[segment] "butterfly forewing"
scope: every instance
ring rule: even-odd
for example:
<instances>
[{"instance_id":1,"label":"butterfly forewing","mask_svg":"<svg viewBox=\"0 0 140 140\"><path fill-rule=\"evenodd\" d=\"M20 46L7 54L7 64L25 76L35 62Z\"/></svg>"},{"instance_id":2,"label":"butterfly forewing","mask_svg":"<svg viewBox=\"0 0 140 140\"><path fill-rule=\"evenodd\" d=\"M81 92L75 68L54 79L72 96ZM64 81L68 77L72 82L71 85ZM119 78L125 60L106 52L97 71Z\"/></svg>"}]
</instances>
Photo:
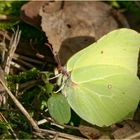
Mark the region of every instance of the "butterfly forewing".
<instances>
[{"instance_id":1,"label":"butterfly forewing","mask_svg":"<svg viewBox=\"0 0 140 140\"><path fill-rule=\"evenodd\" d=\"M87 66L100 65L117 65L126 68L132 72L136 75L137 71L137 66L138 54L140 46L140 34L132 30L128 29L119 29L121 30L116 30L111 32L103 37L94 44L91 45L80 52L76 54L71 58L69 60L67 64L67 67L68 71L72 69L73 71L78 68Z\"/></svg>"}]
</instances>

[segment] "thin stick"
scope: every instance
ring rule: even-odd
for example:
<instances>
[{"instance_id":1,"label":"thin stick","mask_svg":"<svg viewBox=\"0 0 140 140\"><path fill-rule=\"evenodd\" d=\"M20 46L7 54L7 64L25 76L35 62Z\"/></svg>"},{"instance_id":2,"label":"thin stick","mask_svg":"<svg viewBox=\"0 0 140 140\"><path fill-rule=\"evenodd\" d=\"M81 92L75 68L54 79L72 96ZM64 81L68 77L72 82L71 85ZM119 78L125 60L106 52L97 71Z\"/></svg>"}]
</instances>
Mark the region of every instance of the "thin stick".
<instances>
[{"instance_id":1,"label":"thin stick","mask_svg":"<svg viewBox=\"0 0 140 140\"><path fill-rule=\"evenodd\" d=\"M48 120L44 119L40 120L36 123L39 125L41 125L45 123L48 123Z\"/></svg>"},{"instance_id":2,"label":"thin stick","mask_svg":"<svg viewBox=\"0 0 140 140\"><path fill-rule=\"evenodd\" d=\"M6 38L6 31L3 36L3 39L1 43L0 41L0 51L2 59L1 57L1 63L5 62L4 61L5 54L7 51L5 40Z\"/></svg>"},{"instance_id":3,"label":"thin stick","mask_svg":"<svg viewBox=\"0 0 140 140\"><path fill-rule=\"evenodd\" d=\"M140 138L140 132L138 132L134 134L124 139L124 140L128 140Z\"/></svg>"},{"instance_id":4,"label":"thin stick","mask_svg":"<svg viewBox=\"0 0 140 140\"><path fill-rule=\"evenodd\" d=\"M19 58L27 61L30 62L38 64L43 64L43 62L32 58L30 58L26 56L20 55L16 53L14 55L15 58Z\"/></svg>"},{"instance_id":5,"label":"thin stick","mask_svg":"<svg viewBox=\"0 0 140 140\"><path fill-rule=\"evenodd\" d=\"M26 90L36 85L40 82L42 81L40 80L30 80L32 81L28 81L24 83L19 85L19 90L21 90L26 89Z\"/></svg>"},{"instance_id":6,"label":"thin stick","mask_svg":"<svg viewBox=\"0 0 140 140\"><path fill-rule=\"evenodd\" d=\"M22 66L13 61L12 60L10 64L12 64L10 65L20 70L25 71L27 69Z\"/></svg>"},{"instance_id":7,"label":"thin stick","mask_svg":"<svg viewBox=\"0 0 140 140\"><path fill-rule=\"evenodd\" d=\"M4 30L0 30L0 35L5 36L6 39L9 40L10 40L10 36L6 33L8 32Z\"/></svg>"},{"instance_id":8,"label":"thin stick","mask_svg":"<svg viewBox=\"0 0 140 140\"><path fill-rule=\"evenodd\" d=\"M1 78L1 74L0 76L0 81L3 86L7 92L7 93L13 101L15 104L24 115L30 123L32 125L33 129L38 130L39 130L39 128L37 124L25 109L22 105L16 98L12 93L7 87L5 83L4 79ZM0 69L1 72L2 70L0 67L1 71Z\"/></svg>"},{"instance_id":9,"label":"thin stick","mask_svg":"<svg viewBox=\"0 0 140 140\"><path fill-rule=\"evenodd\" d=\"M56 131L49 130L45 129L41 129L39 130L43 133L48 133L52 135L57 135L58 133L58 137L59 137L71 140L86 140L88 139L84 138L72 135L60 132Z\"/></svg>"},{"instance_id":10,"label":"thin stick","mask_svg":"<svg viewBox=\"0 0 140 140\"><path fill-rule=\"evenodd\" d=\"M15 60L20 63L21 63L26 66L30 68L33 68L35 66L21 59L19 59L15 57L13 57L13 60Z\"/></svg>"},{"instance_id":11,"label":"thin stick","mask_svg":"<svg viewBox=\"0 0 140 140\"><path fill-rule=\"evenodd\" d=\"M3 63L4 72L7 74L9 74L10 69L10 65L15 51L19 42L21 34L21 30L20 32L19 27L17 30L11 38L9 46L8 51L6 55L5 61Z\"/></svg>"}]
</instances>

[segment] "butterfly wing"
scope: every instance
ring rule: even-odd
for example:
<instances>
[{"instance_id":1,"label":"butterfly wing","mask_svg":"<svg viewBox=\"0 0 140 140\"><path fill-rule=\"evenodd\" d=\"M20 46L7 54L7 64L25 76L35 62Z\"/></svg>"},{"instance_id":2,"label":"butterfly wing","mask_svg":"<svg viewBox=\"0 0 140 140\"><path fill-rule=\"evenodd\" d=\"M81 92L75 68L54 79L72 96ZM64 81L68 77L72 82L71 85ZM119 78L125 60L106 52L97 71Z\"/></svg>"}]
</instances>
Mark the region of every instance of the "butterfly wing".
<instances>
[{"instance_id":1,"label":"butterfly wing","mask_svg":"<svg viewBox=\"0 0 140 140\"><path fill-rule=\"evenodd\" d=\"M98 65L116 65L121 66L126 68L135 74L137 73L137 64L138 56L140 45L140 34L137 33L137 32L130 29L118 29L120 30L115 30L111 32L104 36L95 43L84 49L70 58L67 64L67 70L69 71L74 70L78 68L89 66Z\"/></svg>"},{"instance_id":2,"label":"butterfly wing","mask_svg":"<svg viewBox=\"0 0 140 140\"><path fill-rule=\"evenodd\" d=\"M100 67L97 66L93 69L87 68L87 71L84 71L80 73L75 71L74 76L77 72L78 77L76 82L74 83L72 79L72 81L68 80L68 82L63 90L63 93L66 94L66 97L70 105L75 112L82 118L90 123L95 124L102 127L103 126L108 126L112 124L120 121L124 119L130 118L133 114L139 102L140 96L140 83L139 78L131 74L124 69L123 68L118 69L117 67L108 66L104 66ZM85 78L84 81L80 80L80 78L78 78L83 76L86 77L86 75L90 75L91 76L89 79ZM100 75L98 71L99 69L104 70L104 72L105 76L102 76L101 72ZM97 75L93 78L91 78L93 74ZM116 73L113 72L116 70ZM95 74L96 71L98 74ZM112 70L112 74L111 73Z\"/></svg>"},{"instance_id":3,"label":"butterfly wing","mask_svg":"<svg viewBox=\"0 0 140 140\"><path fill-rule=\"evenodd\" d=\"M140 34L132 30L128 29L120 29L111 32L103 37L98 41L71 57L67 64L67 69L71 74L70 80L69 78L62 92L65 94L69 103L75 112L85 120L93 124L100 126L107 126L120 121L125 118L132 116L134 112L137 107L140 97L140 82L137 76L136 77L137 71L137 63L140 44Z\"/></svg>"}]
</instances>

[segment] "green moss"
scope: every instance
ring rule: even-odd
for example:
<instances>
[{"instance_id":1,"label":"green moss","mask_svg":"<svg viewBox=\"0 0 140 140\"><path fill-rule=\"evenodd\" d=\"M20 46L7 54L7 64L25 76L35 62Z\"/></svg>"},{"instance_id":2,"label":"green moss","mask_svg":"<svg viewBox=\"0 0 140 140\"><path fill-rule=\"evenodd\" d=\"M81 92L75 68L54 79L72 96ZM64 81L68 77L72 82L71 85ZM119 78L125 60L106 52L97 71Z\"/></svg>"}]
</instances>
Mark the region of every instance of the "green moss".
<instances>
[{"instance_id":1,"label":"green moss","mask_svg":"<svg viewBox=\"0 0 140 140\"><path fill-rule=\"evenodd\" d=\"M23 4L27 2L27 1L16 0L10 1L2 0L4 1L0 1L0 12L1 14L10 15L19 16L20 14L20 9Z\"/></svg>"}]
</instances>

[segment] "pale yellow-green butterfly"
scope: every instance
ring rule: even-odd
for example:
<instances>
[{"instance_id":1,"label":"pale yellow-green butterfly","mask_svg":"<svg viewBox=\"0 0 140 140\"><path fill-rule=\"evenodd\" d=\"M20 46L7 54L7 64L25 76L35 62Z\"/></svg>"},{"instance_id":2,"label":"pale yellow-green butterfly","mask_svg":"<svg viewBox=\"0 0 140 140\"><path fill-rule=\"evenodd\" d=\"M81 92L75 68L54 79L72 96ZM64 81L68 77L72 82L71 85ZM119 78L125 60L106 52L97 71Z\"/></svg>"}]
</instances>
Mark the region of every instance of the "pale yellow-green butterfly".
<instances>
[{"instance_id":1,"label":"pale yellow-green butterfly","mask_svg":"<svg viewBox=\"0 0 140 140\"><path fill-rule=\"evenodd\" d=\"M66 65L66 69L70 76L66 77L66 82L62 91L71 107L80 117L90 123L101 127L110 125L132 117L138 105L140 98L140 81L137 75L138 56L139 52L140 44L140 34L133 30L129 29L122 28L122 29L115 30L111 32L104 36L95 43L77 53L69 59Z\"/></svg>"}]
</instances>

